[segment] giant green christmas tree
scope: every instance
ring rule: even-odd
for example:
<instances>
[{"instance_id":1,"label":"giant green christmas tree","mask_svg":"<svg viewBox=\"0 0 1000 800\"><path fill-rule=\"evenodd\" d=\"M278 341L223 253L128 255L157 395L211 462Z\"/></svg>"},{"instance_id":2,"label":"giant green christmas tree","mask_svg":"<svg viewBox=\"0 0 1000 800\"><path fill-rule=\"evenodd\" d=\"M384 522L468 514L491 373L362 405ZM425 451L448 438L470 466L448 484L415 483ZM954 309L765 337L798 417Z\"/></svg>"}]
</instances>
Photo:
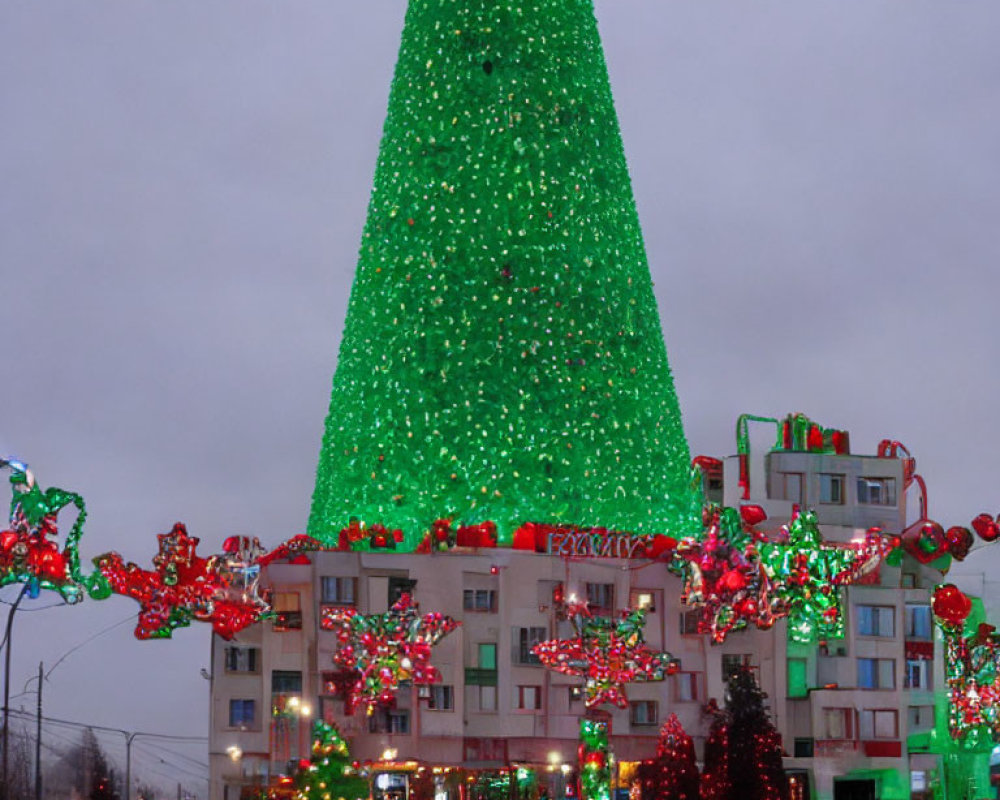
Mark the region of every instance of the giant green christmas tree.
<instances>
[{"instance_id":1,"label":"giant green christmas tree","mask_svg":"<svg viewBox=\"0 0 1000 800\"><path fill-rule=\"evenodd\" d=\"M410 0L326 424L308 533L330 542L351 518L403 529L411 547L438 517L466 524L493 520L503 542L525 521L610 527L639 533L693 531L700 499L689 484L689 459L591 0Z\"/></svg>"}]
</instances>

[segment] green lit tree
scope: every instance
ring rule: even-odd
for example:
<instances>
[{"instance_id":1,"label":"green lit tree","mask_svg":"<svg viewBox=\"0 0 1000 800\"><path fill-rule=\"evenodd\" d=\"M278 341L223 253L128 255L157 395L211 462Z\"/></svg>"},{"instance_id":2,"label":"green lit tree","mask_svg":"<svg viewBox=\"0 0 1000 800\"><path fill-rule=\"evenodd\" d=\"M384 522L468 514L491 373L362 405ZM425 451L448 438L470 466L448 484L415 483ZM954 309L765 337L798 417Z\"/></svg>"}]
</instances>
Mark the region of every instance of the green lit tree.
<instances>
[{"instance_id":1,"label":"green lit tree","mask_svg":"<svg viewBox=\"0 0 1000 800\"><path fill-rule=\"evenodd\" d=\"M519 525L528 521L671 533L696 531L700 500L690 481L687 449L591 0L410 0L325 429L308 532L331 542L352 517L402 530L411 549L438 517L464 524L494 521L504 544Z\"/></svg>"},{"instance_id":2,"label":"green lit tree","mask_svg":"<svg viewBox=\"0 0 1000 800\"><path fill-rule=\"evenodd\" d=\"M335 725L318 720L314 723L310 763L308 767L300 772L297 779L298 800L352 800L369 797L368 780L359 776L353 768L347 743Z\"/></svg>"}]
</instances>

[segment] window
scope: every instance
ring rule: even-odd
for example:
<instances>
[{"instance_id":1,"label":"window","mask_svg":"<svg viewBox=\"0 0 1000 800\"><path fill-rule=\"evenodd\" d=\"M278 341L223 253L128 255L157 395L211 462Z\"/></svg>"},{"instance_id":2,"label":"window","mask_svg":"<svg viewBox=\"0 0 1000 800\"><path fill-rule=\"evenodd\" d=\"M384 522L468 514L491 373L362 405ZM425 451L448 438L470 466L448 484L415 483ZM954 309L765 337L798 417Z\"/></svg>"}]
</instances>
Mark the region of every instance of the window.
<instances>
[{"instance_id":1,"label":"window","mask_svg":"<svg viewBox=\"0 0 1000 800\"><path fill-rule=\"evenodd\" d=\"M803 698L808 696L807 661L805 658L799 658L789 657L787 660L787 687L788 697L793 698Z\"/></svg>"},{"instance_id":2,"label":"window","mask_svg":"<svg viewBox=\"0 0 1000 800\"><path fill-rule=\"evenodd\" d=\"M614 610L614 583L586 583L586 596L587 602L592 613L600 615L601 612L608 612L607 615Z\"/></svg>"},{"instance_id":3,"label":"window","mask_svg":"<svg viewBox=\"0 0 1000 800\"><path fill-rule=\"evenodd\" d=\"M396 603L404 593L412 596L414 590L417 582L406 577L394 576L389 576L388 581L388 602L390 607Z\"/></svg>"},{"instance_id":4,"label":"window","mask_svg":"<svg viewBox=\"0 0 1000 800\"><path fill-rule=\"evenodd\" d=\"M804 737L802 738L795 738L793 744L793 757L798 758L812 758L814 755L814 739L810 737Z\"/></svg>"},{"instance_id":5,"label":"window","mask_svg":"<svg viewBox=\"0 0 1000 800\"><path fill-rule=\"evenodd\" d=\"M375 712L368 717L369 727L369 733L396 734L409 734L409 712L405 710L386 710L382 709Z\"/></svg>"},{"instance_id":6,"label":"window","mask_svg":"<svg viewBox=\"0 0 1000 800\"><path fill-rule=\"evenodd\" d=\"M802 491L803 481L803 473L779 473L778 478L778 486L779 494L777 494L776 499L783 499L799 505L803 504L803 495Z\"/></svg>"},{"instance_id":7,"label":"window","mask_svg":"<svg viewBox=\"0 0 1000 800\"><path fill-rule=\"evenodd\" d=\"M752 654L722 654L722 675L724 682L728 681L733 673L742 667L751 667Z\"/></svg>"},{"instance_id":8,"label":"window","mask_svg":"<svg viewBox=\"0 0 1000 800\"><path fill-rule=\"evenodd\" d=\"M898 739L898 715L896 709L865 709L860 712L860 736L862 740L881 739Z\"/></svg>"},{"instance_id":9,"label":"window","mask_svg":"<svg viewBox=\"0 0 1000 800\"><path fill-rule=\"evenodd\" d=\"M896 506L896 487L894 478L884 478L858 477L857 484L858 503L862 504L892 506Z\"/></svg>"},{"instance_id":10,"label":"window","mask_svg":"<svg viewBox=\"0 0 1000 800\"><path fill-rule=\"evenodd\" d=\"M908 589L916 588L917 582L915 573L907 572L903 572L901 575L901 582L900 584L901 588Z\"/></svg>"},{"instance_id":11,"label":"window","mask_svg":"<svg viewBox=\"0 0 1000 800\"><path fill-rule=\"evenodd\" d=\"M859 658L857 662L858 670L858 688L875 689L895 689L895 659Z\"/></svg>"},{"instance_id":12,"label":"window","mask_svg":"<svg viewBox=\"0 0 1000 800\"><path fill-rule=\"evenodd\" d=\"M697 673L691 672L678 672L673 677L675 690L674 691L674 699L679 702L694 702L699 699L698 688L698 677Z\"/></svg>"},{"instance_id":13,"label":"window","mask_svg":"<svg viewBox=\"0 0 1000 800\"><path fill-rule=\"evenodd\" d=\"M465 589L463 592L463 607L465 611L484 612L496 612L497 608L497 591L490 589Z\"/></svg>"},{"instance_id":14,"label":"window","mask_svg":"<svg viewBox=\"0 0 1000 800\"><path fill-rule=\"evenodd\" d=\"M583 696L583 688L579 686L568 687L568 694L570 707L572 708L574 703L582 702Z\"/></svg>"},{"instance_id":15,"label":"window","mask_svg":"<svg viewBox=\"0 0 1000 800\"><path fill-rule=\"evenodd\" d=\"M321 603L328 604L354 606L357 602L357 579L352 577L336 577L329 576L321 578Z\"/></svg>"},{"instance_id":16,"label":"window","mask_svg":"<svg viewBox=\"0 0 1000 800\"><path fill-rule=\"evenodd\" d=\"M302 675L301 671L278 670L273 670L271 682L272 693L291 694L300 694L302 690Z\"/></svg>"},{"instance_id":17,"label":"window","mask_svg":"<svg viewBox=\"0 0 1000 800\"><path fill-rule=\"evenodd\" d=\"M489 670L497 670L497 645L494 643L478 643L478 663L480 669Z\"/></svg>"},{"instance_id":18,"label":"window","mask_svg":"<svg viewBox=\"0 0 1000 800\"><path fill-rule=\"evenodd\" d=\"M453 687L449 685L433 685L429 687L430 691L428 702L428 708L432 710L443 711L450 711L454 709L454 698Z\"/></svg>"},{"instance_id":19,"label":"window","mask_svg":"<svg viewBox=\"0 0 1000 800\"><path fill-rule=\"evenodd\" d=\"M693 610L682 611L680 615L680 633L683 635L700 635L699 626L702 617L702 613L700 609L691 609Z\"/></svg>"},{"instance_id":20,"label":"window","mask_svg":"<svg viewBox=\"0 0 1000 800\"><path fill-rule=\"evenodd\" d=\"M820 495L819 502L825 504L844 504L844 484L845 476L842 474L820 473Z\"/></svg>"},{"instance_id":21,"label":"window","mask_svg":"<svg viewBox=\"0 0 1000 800\"><path fill-rule=\"evenodd\" d=\"M905 665L905 670L904 687L911 689L922 689L927 690L931 688L931 676L930 661L922 659L907 659Z\"/></svg>"},{"instance_id":22,"label":"window","mask_svg":"<svg viewBox=\"0 0 1000 800\"><path fill-rule=\"evenodd\" d=\"M490 712L497 710L497 688L494 684L489 686L483 685L479 687L479 711Z\"/></svg>"},{"instance_id":23,"label":"window","mask_svg":"<svg viewBox=\"0 0 1000 800\"><path fill-rule=\"evenodd\" d=\"M536 644L546 640L547 635L545 627L521 627L513 629L513 663L524 665L538 665L542 662L530 649Z\"/></svg>"},{"instance_id":24,"label":"window","mask_svg":"<svg viewBox=\"0 0 1000 800\"><path fill-rule=\"evenodd\" d=\"M933 706L925 705L923 706L908 706L907 711L907 720L909 733L930 730L934 724L934 719Z\"/></svg>"},{"instance_id":25,"label":"window","mask_svg":"<svg viewBox=\"0 0 1000 800\"><path fill-rule=\"evenodd\" d=\"M515 709L522 710L536 710L541 709L541 687L534 685L520 685L516 687L515 700Z\"/></svg>"},{"instance_id":26,"label":"window","mask_svg":"<svg viewBox=\"0 0 1000 800\"><path fill-rule=\"evenodd\" d=\"M857 610L857 635L885 638L893 638L895 634L894 630L895 608L887 606L858 605Z\"/></svg>"},{"instance_id":27,"label":"window","mask_svg":"<svg viewBox=\"0 0 1000 800\"><path fill-rule=\"evenodd\" d=\"M630 702L630 721L633 726L654 726L658 724L659 718L658 705L656 701L648 700Z\"/></svg>"},{"instance_id":28,"label":"window","mask_svg":"<svg viewBox=\"0 0 1000 800\"><path fill-rule=\"evenodd\" d=\"M917 639L930 639L932 634L931 619L931 608L927 605L907 604L905 607L905 634L906 638Z\"/></svg>"},{"instance_id":29,"label":"window","mask_svg":"<svg viewBox=\"0 0 1000 800\"><path fill-rule=\"evenodd\" d=\"M272 607L276 615L273 626L275 631L301 630L302 626L302 619L299 592L273 592Z\"/></svg>"},{"instance_id":30,"label":"window","mask_svg":"<svg viewBox=\"0 0 1000 800\"><path fill-rule=\"evenodd\" d=\"M225 671L230 672L254 673L258 672L259 658L260 648L252 647L229 646L225 650Z\"/></svg>"},{"instance_id":31,"label":"window","mask_svg":"<svg viewBox=\"0 0 1000 800\"><path fill-rule=\"evenodd\" d=\"M825 739L832 740L853 740L853 709L847 708L823 708L823 715Z\"/></svg>"},{"instance_id":32,"label":"window","mask_svg":"<svg viewBox=\"0 0 1000 800\"><path fill-rule=\"evenodd\" d=\"M229 727L234 728L252 728L255 724L255 700L251 699L231 699L229 703Z\"/></svg>"},{"instance_id":33,"label":"window","mask_svg":"<svg viewBox=\"0 0 1000 800\"><path fill-rule=\"evenodd\" d=\"M645 590L632 590L630 600L630 607L636 609L641 609L649 613L655 613L656 609L655 594L653 591Z\"/></svg>"}]
</instances>

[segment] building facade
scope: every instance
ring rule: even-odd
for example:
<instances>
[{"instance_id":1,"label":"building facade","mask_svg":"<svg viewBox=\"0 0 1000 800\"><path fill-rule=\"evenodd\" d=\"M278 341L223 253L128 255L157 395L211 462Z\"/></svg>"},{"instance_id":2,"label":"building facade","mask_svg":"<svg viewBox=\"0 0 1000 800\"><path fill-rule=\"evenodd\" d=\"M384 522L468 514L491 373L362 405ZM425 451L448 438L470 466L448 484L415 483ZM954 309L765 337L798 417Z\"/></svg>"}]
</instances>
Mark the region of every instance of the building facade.
<instances>
[{"instance_id":1,"label":"building facade","mask_svg":"<svg viewBox=\"0 0 1000 800\"><path fill-rule=\"evenodd\" d=\"M242 632L235 641L212 640L211 800L233 800L292 771L299 759L308 758L312 716L337 722L357 760L479 769L534 768L550 798L563 792L575 766L579 718L585 711L579 679L546 670L530 651L534 642L572 634L568 622L557 620L553 598L556 587L586 600L597 615L637 606L647 609L646 640L651 648L668 651L680 661L680 671L660 683L630 684L628 709L606 709L621 789L628 785L630 763L653 756L660 724L673 711L693 738L700 756L710 722L703 709L712 698L723 704L727 674L737 665L750 664L767 694L773 718L783 737L796 798L911 797L935 780L936 756L908 752L907 737L933 727L933 646L928 591L940 575L906 558L900 567L883 566L843 593L847 637L809 646L788 643L783 621L768 631L740 630L718 645L696 631L697 614L680 605L681 582L662 562L621 558L569 557L510 549L457 548L431 554L326 551L310 554L309 563L272 563L264 572L278 618ZM775 527L788 520L797 507L815 508L826 540L849 541L873 525L895 534L906 529L905 458L778 450L749 470L750 500L743 500L739 457L726 458L706 491L731 507L749 501L763 506ZM434 648L432 660L443 676L440 685L404 688L394 708L345 715L344 702L334 695L336 636L319 625L324 607L351 606L366 614L383 613L402 592L409 592L424 612L440 611L462 622Z\"/></svg>"}]
</instances>

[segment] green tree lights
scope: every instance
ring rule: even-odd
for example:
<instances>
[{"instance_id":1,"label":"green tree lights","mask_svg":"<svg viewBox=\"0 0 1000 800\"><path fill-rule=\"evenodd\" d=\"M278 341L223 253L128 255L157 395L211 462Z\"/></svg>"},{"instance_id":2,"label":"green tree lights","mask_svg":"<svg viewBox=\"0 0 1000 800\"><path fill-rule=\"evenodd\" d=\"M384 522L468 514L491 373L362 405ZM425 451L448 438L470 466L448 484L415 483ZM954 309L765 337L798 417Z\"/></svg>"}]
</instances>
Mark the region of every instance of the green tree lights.
<instances>
[{"instance_id":1,"label":"green tree lights","mask_svg":"<svg viewBox=\"0 0 1000 800\"><path fill-rule=\"evenodd\" d=\"M678 532L696 526L700 498L689 483L689 460L591 0L410 0L318 467L308 533L330 543L353 517L403 530L411 550L437 518L451 518L462 524L495 521L503 544L519 524L529 521L600 525L637 532Z\"/></svg>"}]
</instances>

